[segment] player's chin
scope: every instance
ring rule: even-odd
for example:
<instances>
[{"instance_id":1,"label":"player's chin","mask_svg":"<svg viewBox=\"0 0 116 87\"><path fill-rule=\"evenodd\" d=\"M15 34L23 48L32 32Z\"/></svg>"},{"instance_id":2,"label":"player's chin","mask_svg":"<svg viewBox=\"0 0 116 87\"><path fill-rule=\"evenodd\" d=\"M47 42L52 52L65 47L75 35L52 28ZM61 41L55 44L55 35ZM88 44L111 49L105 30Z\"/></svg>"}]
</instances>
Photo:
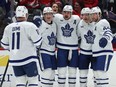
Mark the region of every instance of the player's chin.
<instances>
[{"instance_id":1,"label":"player's chin","mask_svg":"<svg viewBox=\"0 0 116 87\"><path fill-rule=\"evenodd\" d=\"M65 20L69 20L70 18L71 17L66 17L68 16L64 17Z\"/></svg>"}]
</instances>

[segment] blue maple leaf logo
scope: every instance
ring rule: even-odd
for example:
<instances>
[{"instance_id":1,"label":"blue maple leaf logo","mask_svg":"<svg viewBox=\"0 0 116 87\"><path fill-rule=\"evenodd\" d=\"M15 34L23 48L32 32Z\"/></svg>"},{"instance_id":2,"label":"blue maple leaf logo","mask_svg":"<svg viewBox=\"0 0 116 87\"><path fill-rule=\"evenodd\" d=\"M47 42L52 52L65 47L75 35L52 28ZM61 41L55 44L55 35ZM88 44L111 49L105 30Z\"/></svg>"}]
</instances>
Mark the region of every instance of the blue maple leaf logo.
<instances>
[{"instance_id":1,"label":"blue maple leaf logo","mask_svg":"<svg viewBox=\"0 0 116 87\"><path fill-rule=\"evenodd\" d=\"M56 37L54 33L52 31L51 36L47 36L49 43L49 45L55 45L56 41Z\"/></svg>"},{"instance_id":2,"label":"blue maple leaf logo","mask_svg":"<svg viewBox=\"0 0 116 87\"><path fill-rule=\"evenodd\" d=\"M87 35L84 35L85 39L86 39L86 43L91 44L93 44L94 43L95 35L93 35L93 33L89 30L87 33Z\"/></svg>"},{"instance_id":3,"label":"blue maple leaf logo","mask_svg":"<svg viewBox=\"0 0 116 87\"><path fill-rule=\"evenodd\" d=\"M61 29L63 32L63 36L68 37L70 37L72 32L74 29L75 28L70 28L70 25L68 23L64 26L66 27L61 27Z\"/></svg>"}]
</instances>

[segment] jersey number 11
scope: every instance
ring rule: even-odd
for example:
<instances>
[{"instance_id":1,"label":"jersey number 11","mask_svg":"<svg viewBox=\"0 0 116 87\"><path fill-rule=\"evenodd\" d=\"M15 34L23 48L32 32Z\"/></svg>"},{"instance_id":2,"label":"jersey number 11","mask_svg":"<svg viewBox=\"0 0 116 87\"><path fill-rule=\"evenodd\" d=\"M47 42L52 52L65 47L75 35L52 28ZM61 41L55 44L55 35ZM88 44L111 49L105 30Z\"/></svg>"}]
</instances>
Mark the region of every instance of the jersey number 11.
<instances>
[{"instance_id":1,"label":"jersey number 11","mask_svg":"<svg viewBox=\"0 0 116 87\"><path fill-rule=\"evenodd\" d=\"M13 32L12 35L12 50L17 49L21 48L20 47L20 32Z\"/></svg>"}]
</instances>

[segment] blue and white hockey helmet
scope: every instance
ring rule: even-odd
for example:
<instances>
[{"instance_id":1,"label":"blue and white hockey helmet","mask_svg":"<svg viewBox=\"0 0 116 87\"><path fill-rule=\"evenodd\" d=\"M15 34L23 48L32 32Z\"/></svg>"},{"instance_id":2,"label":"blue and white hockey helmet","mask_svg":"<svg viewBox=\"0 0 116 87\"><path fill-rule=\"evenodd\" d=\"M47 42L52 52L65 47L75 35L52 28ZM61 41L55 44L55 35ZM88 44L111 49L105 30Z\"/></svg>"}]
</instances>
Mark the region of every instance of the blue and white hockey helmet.
<instances>
[{"instance_id":1,"label":"blue and white hockey helmet","mask_svg":"<svg viewBox=\"0 0 116 87\"><path fill-rule=\"evenodd\" d=\"M85 9L84 7L81 11L81 14L91 14L91 9L87 7Z\"/></svg>"},{"instance_id":2,"label":"blue and white hockey helmet","mask_svg":"<svg viewBox=\"0 0 116 87\"><path fill-rule=\"evenodd\" d=\"M91 14L92 13L102 13L100 8L97 6L98 7L93 7L92 10Z\"/></svg>"},{"instance_id":3,"label":"blue and white hockey helmet","mask_svg":"<svg viewBox=\"0 0 116 87\"><path fill-rule=\"evenodd\" d=\"M53 11L51 7L45 7L43 10L43 14L48 13L53 13Z\"/></svg>"},{"instance_id":4,"label":"blue and white hockey helmet","mask_svg":"<svg viewBox=\"0 0 116 87\"><path fill-rule=\"evenodd\" d=\"M63 9L63 11L73 12L73 9L71 5L65 5Z\"/></svg>"},{"instance_id":5,"label":"blue and white hockey helmet","mask_svg":"<svg viewBox=\"0 0 116 87\"><path fill-rule=\"evenodd\" d=\"M26 17L26 14L28 14L28 9L24 6L18 6L16 9L16 17Z\"/></svg>"}]
</instances>

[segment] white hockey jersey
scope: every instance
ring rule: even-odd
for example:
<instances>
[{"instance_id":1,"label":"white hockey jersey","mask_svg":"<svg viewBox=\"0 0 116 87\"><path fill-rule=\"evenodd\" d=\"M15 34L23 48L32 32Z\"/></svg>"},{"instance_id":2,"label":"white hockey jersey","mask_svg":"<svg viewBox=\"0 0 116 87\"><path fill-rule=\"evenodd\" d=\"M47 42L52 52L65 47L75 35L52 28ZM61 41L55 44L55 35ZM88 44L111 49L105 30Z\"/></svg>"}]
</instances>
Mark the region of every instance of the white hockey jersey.
<instances>
[{"instance_id":1,"label":"white hockey jersey","mask_svg":"<svg viewBox=\"0 0 116 87\"><path fill-rule=\"evenodd\" d=\"M11 65L17 66L26 64L33 61L37 61L36 45L37 46L39 46L41 44L42 38L38 33L37 31L37 27L32 23L24 21L25 22L19 22L13 23L7 26L6 27L4 31L4 33L1 41L1 45L6 49L10 50L10 57L9 61Z\"/></svg>"},{"instance_id":2,"label":"white hockey jersey","mask_svg":"<svg viewBox=\"0 0 116 87\"><path fill-rule=\"evenodd\" d=\"M78 26L78 35L81 39L80 48L80 53L87 55L92 55L92 44L94 43L95 35L93 35L94 23L93 22L91 23L87 23L83 20L81 20Z\"/></svg>"},{"instance_id":3,"label":"white hockey jersey","mask_svg":"<svg viewBox=\"0 0 116 87\"><path fill-rule=\"evenodd\" d=\"M113 51L112 42L113 37L110 27L110 25L106 19L102 19L97 23L96 23L93 33L95 35L94 44L92 46L93 56L99 56L108 54L109 55L113 55ZM99 40L103 37L105 37L108 41L108 42L106 46L107 47L101 48L99 45Z\"/></svg>"},{"instance_id":4,"label":"white hockey jersey","mask_svg":"<svg viewBox=\"0 0 116 87\"><path fill-rule=\"evenodd\" d=\"M55 14L54 16L54 20L56 23L58 28L57 31L57 46L58 48L67 49L78 49L78 43L77 28L78 24L80 20L80 18L76 15L72 15L70 19L68 20L66 20L64 19L62 14Z\"/></svg>"},{"instance_id":5,"label":"white hockey jersey","mask_svg":"<svg viewBox=\"0 0 116 87\"><path fill-rule=\"evenodd\" d=\"M42 37L43 38L42 43L40 50L40 53L45 53L50 55L54 55L55 53L56 39L56 25L53 21L52 24L50 24L46 23L43 19L42 24L39 28L39 31Z\"/></svg>"}]
</instances>

